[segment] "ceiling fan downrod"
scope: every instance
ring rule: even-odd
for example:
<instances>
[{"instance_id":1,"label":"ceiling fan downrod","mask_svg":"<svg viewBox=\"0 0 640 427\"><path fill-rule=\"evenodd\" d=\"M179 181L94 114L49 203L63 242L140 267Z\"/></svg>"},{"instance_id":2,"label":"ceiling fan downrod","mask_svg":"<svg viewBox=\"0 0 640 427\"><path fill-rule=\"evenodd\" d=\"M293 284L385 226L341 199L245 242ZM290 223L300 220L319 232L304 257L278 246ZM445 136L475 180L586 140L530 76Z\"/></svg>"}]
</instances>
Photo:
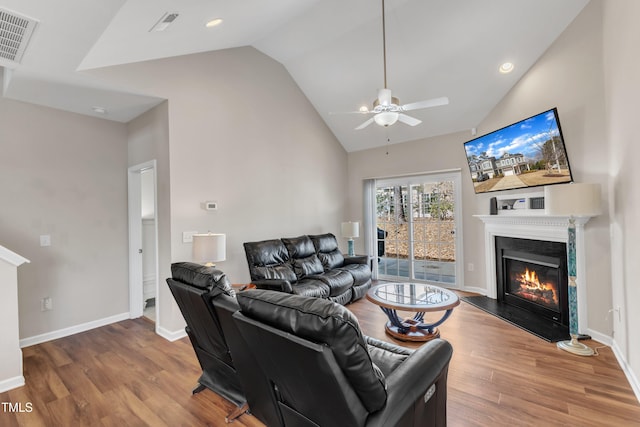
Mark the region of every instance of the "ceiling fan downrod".
<instances>
[{"instance_id":1,"label":"ceiling fan downrod","mask_svg":"<svg viewBox=\"0 0 640 427\"><path fill-rule=\"evenodd\" d=\"M382 22L383 50L383 59L384 81L384 89L387 89L387 76L386 53L386 35L385 12L385 0L382 0Z\"/></svg>"}]
</instances>

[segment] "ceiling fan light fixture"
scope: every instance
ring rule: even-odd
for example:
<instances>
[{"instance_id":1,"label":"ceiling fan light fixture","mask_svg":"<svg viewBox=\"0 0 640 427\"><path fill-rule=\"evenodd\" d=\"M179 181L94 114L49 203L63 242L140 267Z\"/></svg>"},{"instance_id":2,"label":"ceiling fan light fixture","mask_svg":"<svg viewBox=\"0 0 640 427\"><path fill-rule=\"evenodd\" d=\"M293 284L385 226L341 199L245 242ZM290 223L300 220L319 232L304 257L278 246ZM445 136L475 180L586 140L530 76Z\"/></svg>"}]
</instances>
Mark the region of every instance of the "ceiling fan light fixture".
<instances>
[{"instance_id":1,"label":"ceiling fan light fixture","mask_svg":"<svg viewBox=\"0 0 640 427\"><path fill-rule=\"evenodd\" d=\"M397 122L399 117L399 113L395 112L382 112L374 115L374 120L378 125L386 127L392 125Z\"/></svg>"}]
</instances>

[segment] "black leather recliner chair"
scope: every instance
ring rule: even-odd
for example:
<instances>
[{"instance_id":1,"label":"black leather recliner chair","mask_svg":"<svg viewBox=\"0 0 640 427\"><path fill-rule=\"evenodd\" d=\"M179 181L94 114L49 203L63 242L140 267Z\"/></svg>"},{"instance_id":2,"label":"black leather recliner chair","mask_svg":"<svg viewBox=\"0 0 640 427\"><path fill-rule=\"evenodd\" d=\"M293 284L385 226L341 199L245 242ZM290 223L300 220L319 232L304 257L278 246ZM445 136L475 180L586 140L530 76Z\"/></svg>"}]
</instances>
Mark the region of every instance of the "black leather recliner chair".
<instances>
[{"instance_id":1,"label":"black leather recliner chair","mask_svg":"<svg viewBox=\"0 0 640 427\"><path fill-rule=\"evenodd\" d=\"M257 373L259 368L231 316L239 309L235 294L226 276L222 271L190 262L179 262L171 265L172 277L166 280L187 324L186 330L203 371L193 392L197 393L206 387L235 404L238 408L227 416L227 420L232 420L247 411L247 401L251 413L268 426L280 425L279 415L275 409L275 401L270 392L270 384L266 383Z\"/></svg>"},{"instance_id":2,"label":"black leather recliner chair","mask_svg":"<svg viewBox=\"0 0 640 427\"><path fill-rule=\"evenodd\" d=\"M275 396L283 426L370 426L389 427L446 426L446 380L452 349L449 343L440 339L432 340L414 351L363 336L355 316L344 307L327 300L264 290L251 290L238 294L240 310L233 315L239 329L261 369L259 373L272 385L270 394Z\"/></svg>"}]
</instances>

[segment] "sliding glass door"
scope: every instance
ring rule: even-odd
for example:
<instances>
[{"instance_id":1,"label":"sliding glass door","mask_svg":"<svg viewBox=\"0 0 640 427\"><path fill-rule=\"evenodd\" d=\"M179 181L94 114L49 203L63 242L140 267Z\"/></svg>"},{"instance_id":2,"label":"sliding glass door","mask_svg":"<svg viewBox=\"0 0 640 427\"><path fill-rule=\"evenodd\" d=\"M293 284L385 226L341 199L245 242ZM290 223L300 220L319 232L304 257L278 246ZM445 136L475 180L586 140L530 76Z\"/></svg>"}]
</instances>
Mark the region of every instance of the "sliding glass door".
<instances>
[{"instance_id":1,"label":"sliding glass door","mask_svg":"<svg viewBox=\"0 0 640 427\"><path fill-rule=\"evenodd\" d=\"M458 287L461 270L459 225L460 211L459 192L460 172L439 174L376 180L375 187L375 218L371 223L375 228L372 235L376 237L378 259L377 263L378 277L382 279L401 281L423 281L451 287Z\"/></svg>"}]
</instances>

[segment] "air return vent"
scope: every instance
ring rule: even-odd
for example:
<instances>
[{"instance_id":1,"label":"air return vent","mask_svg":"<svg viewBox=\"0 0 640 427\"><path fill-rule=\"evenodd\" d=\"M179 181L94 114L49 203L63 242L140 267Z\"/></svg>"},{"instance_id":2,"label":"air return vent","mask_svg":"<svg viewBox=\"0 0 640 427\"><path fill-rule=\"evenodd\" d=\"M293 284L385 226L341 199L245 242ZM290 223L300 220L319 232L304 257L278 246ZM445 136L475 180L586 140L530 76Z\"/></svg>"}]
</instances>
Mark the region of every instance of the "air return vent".
<instances>
[{"instance_id":1,"label":"air return vent","mask_svg":"<svg viewBox=\"0 0 640 427\"><path fill-rule=\"evenodd\" d=\"M35 20L0 8L0 58L17 63L21 62L24 53L33 32L37 24Z\"/></svg>"},{"instance_id":2,"label":"air return vent","mask_svg":"<svg viewBox=\"0 0 640 427\"><path fill-rule=\"evenodd\" d=\"M170 13L166 12L160 19L148 32L161 32L166 30L175 20L179 15L179 13L175 12Z\"/></svg>"}]
</instances>

